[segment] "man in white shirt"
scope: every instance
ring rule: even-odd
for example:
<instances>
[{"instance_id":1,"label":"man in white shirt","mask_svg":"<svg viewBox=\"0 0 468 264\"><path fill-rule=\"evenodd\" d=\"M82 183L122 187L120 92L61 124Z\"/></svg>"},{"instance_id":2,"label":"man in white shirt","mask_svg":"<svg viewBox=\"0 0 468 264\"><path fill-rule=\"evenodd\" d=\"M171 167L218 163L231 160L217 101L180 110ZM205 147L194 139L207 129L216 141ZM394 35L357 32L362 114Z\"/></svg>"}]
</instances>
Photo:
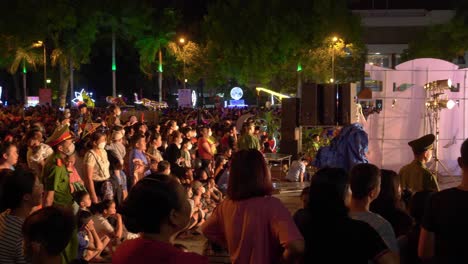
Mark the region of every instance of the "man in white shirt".
<instances>
[{"instance_id":1,"label":"man in white shirt","mask_svg":"<svg viewBox=\"0 0 468 264\"><path fill-rule=\"evenodd\" d=\"M286 176L286 180L294 182L303 182L304 180L304 176L306 168L309 162L307 159L303 158L302 159L293 161L289 170Z\"/></svg>"}]
</instances>

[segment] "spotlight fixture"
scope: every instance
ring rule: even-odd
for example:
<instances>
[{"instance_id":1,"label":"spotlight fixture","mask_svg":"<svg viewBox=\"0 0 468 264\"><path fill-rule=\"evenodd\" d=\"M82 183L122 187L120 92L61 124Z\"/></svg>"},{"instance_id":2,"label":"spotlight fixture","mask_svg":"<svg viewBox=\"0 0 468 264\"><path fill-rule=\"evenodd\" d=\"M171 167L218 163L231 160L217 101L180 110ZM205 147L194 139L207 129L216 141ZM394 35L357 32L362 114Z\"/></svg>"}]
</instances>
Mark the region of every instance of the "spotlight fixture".
<instances>
[{"instance_id":1,"label":"spotlight fixture","mask_svg":"<svg viewBox=\"0 0 468 264\"><path fill-rule=\"evenodd\" d=\"M438 91L443 92L444 90L448 90L451 89L452 85L452 81L449 79L445 79L447 80L438 80L431 82L427 83L424 85L424 89L430 91Z\"/></svg>"},{"instance_id":2,"label":"spotlight fixture","mask_svg":"<svg viewBox=\"0 0 468 264\"><path fill-rule=\"evenodd\" d=\"M448 110L455 108L453 107L459 103L453 100L443 99L433 99L431 100L426 101L426 107L431 110L435 110L450 109Z\"/></svg>"}]
</instances>

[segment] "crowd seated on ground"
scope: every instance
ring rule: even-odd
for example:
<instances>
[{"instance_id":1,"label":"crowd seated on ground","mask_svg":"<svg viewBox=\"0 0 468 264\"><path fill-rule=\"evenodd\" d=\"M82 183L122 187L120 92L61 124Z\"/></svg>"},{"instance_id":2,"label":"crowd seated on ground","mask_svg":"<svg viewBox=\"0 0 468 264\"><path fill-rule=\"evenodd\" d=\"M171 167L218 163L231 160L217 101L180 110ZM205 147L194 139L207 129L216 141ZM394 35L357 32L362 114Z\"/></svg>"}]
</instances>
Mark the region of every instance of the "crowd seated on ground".
<instances>
[{"instance_id":1,"label":"crowd seated on ground","mask_svg":"<svg viewBox=\"0 0 468 264\"><path fill-rule=\"evenodd\" d=\"M416 160L398 173L365 163L352 166L349 171L338 168L315 169L313 174L308 174L309 159L301 158L293 162L287 181L311 183L300 195L303 208L292 215L278 198L274 197L270 170L263 155L276 150L251 118L244 122L239 136L234 122L244 113L255 114L262 110L223 109L209 112L216 121L209 123L200 117L198 125L186 118L192 110L164 110L164 120L157 124L150 124L134 115L122 120L119 106L92 110L83 105L75 110L61 112L51 107L38 107L26 110L20 107L0 108L0 263L76 263L99 262L126 263L163 263L209 263L210 255L225 251L228 263L365 263L371 261L375 263L468 263L468 256L463 248L468 232L465 223L468 219L468 140L463 143L458 162L464 174L460 186L438 192L435 183L421 178L421 185L407 173L431 159L432 136L410 142ZM189 252L183 244L176 244L174 240L201 234L208 239L213 249L204 256Z\"/></svg>"}]
</instances>

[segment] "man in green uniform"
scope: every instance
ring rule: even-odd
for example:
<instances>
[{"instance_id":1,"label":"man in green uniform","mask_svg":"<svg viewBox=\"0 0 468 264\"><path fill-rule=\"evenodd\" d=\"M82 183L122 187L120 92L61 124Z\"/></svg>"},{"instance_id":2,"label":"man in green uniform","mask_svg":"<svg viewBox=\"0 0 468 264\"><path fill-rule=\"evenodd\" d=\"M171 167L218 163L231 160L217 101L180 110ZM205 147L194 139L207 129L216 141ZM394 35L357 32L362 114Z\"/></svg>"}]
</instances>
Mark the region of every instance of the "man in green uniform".
<instances>
[{"instance_id":1,"label":"man in green uniform","mask_svg":"<svg viewBox=\"0 0 468 264\"><path fill-rule=\"evenodd\" d=\"M255 149L260 150L261 146L259 140L254 134L255 128L255 124L252 122L245 122L243 126L243 132L239 139L238 144L238 150L244 150Z\"/></svg>"},{"instance_id":2,"label":"man in green uniform","mask_svg":"<svg viewBox=\"0 0 468 264\"><path fill-rule=\"evenodd\" d=\"M66 157L74 153L75 149L73 141L73 136L70 132L68 126L65 125L56 129L46 142L49 146L53 148L54 152L46 161L42 173L42 180L43 180L45 196L44 207L51 206L56 206L72 210L73 200L70 188L69 177L65 162ZM73 233L72 238L62 254L63 263L68 263L76 259L78 250L78 241L76 232L76 228Z\"/></svg>"},{"instance_id":3,"label":"man in green uniform","mask_svg":"<svg viewBox=\"0 0 468 264\"><path fill-rule=\"evenodd\" d=\"M434 134L429 134L415 140L409 142L408 144L412 149L414 156L414 160L410 163L401 168L399 173L401 188L404 190L408 190L412 192L427 191L439 191L437 180L433 174L427 169L426 164L430 161L432 157L433 145L435 138Z\"/></svg>"}]
</instances>

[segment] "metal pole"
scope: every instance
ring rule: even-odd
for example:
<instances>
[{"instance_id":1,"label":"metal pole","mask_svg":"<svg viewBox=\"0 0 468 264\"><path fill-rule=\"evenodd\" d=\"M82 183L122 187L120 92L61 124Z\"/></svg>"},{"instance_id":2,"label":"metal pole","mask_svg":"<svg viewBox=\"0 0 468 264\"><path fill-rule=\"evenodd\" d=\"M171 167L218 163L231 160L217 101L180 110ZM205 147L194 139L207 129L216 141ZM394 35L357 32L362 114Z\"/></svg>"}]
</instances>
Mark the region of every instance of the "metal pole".
<instances>
[{"instance_id":1,"label":"metal pole","mask_svg":"<svg viewBox=\"0 0 468 264\"><path fill-rule=\"evenodd\" d=\"M26 73L24 69L23 71L23 84L24 102L25 106L27 103L27 92ZM23 70L25 67L25 61L23 58Z\"/></svg>"},{"instance_id":2,"label":"metal pole","mask_svg":"<svg viewBox=\"0 0 468 264\"><path fill-rule=\"evenodd\" d=\"M115 32L112 32L112 96L115 97L116 97L116 66L115 49L115 41L116 43L115 36Z\"/></svg>"},{"instance_id":3,"label":"metal pole","mask_svg":"<svg viewBox=\"0 0 468 264\"><path fill-rule=\"evenodd\" d=\"M302 94L302 69L301 71L297 71L297 91L296 98L301 98Z\"/></svg>"},{"instance_id":4,"label":"metal pole","mask_svg":"<svg viewBox=\"0 0 468 264\"><path fill-rule=\"evenodd\" d=\"M186 89L186 82L185 84L186 76L186 70L185 55L185 49L183 52L183 89Z\"/></svg>"},{"instance_id":5,"label":"metal pole","mask_svg":"<svg viewBox=\"0 0 468 264\"><path fill-rule=\"evenodd\" d=\"M332 82L335 82L335 78L334 67L335 54L334 53L334 43L332 46Z\"/></svg>"},{"instance_id":6,"label":"metal pole","mask_svg":"<svg viewBox=\"0 0 468 264\"><path fill-rule=\"evenodd\" d=\"M70 71L70 103L73 98L74 90L74 77L73 60L71 56L70 57L70 61L69 65Z\"/></svg>"},{"instance_id":7,"label":"metal pole","mask_svg":"<svg viewBox=\"0 0 468 264\"><path fill-rule=\"evenodd\" d=\"M47 75L47 68L46 70L47 66L46 53L46 47L45 42L46 41L42 42L43 46L43 52L44 68L44 88L47 88L47 79L46 81Z\"/></svg>"},{"instance_id":8,"label":"metal pole","mask_svg":"<svg viewBox=\"0 0 468 264\"><path fill-rule=\"evenodd\" d=\"M159 60L158 78L158 86L159 90L158 92L159 102L162 102L162 69L162 52L160 47L158 54Z\"/></svg>"},{"instance_id":9,"label":"metal pole","mask_svg":"<svg viewBox=\"0 0 468 264\"><path fill-rule=\"evenodd\" d=\"M434 154L435 156L434 160L435 164L435 177L437 181L439 173L438 171L439 163L438 157L439 143L439 124L438 126L439 114L440 110L436 110L435 112L434 110L435 121L436 137L435 146L435 150Z\"/></svg>"}]
</instances>

